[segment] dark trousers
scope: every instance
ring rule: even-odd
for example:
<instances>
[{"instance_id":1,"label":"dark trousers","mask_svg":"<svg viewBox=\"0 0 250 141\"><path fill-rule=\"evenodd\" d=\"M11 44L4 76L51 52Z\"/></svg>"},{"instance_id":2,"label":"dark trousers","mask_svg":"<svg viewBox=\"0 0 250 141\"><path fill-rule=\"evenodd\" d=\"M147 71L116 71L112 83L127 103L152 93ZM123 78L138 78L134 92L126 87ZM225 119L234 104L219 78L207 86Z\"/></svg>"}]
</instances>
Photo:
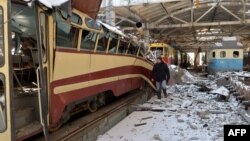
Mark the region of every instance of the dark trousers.
<instances>
[{"instance_id":1,"label":"dark trousers","mask_svg":"<svg viewBox=\"0 0 250 141\"><path fill-rule=\"evenodd\" d=\"M163 89L163 92L166 98L167 95L166 90L166 80L162 80L164 81L158 81L156 82L157 94L157 98L160 99L161 99L161 92Z\"/></svg>"}]
</instances>

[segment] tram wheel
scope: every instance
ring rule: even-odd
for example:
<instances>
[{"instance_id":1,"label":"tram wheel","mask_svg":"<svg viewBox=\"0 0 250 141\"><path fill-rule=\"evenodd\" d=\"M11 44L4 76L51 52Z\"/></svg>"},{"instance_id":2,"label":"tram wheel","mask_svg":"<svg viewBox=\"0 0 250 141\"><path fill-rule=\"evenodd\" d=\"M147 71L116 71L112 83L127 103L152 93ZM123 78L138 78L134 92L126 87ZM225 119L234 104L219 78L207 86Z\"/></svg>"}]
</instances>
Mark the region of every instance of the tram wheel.
<instances>
[{"instance_id":1,"label":"tram wheel","mask_svg":"<svg viewBox=\"0 0 250 141\"><path fill-rule=\"evenodd\" d=\"M63 124L61 120L57 123L57 124L53 126L48 129L49 132L54 132L61 128Z\"/></svg>"},{"instance_id":2,"label":"tram wheel","mask_svg":"<svg viewBox=\"0 0 250 141\"><path fill-rule=\"evenodd\" d=\"M88 102L87 106L89 111L93 113L94 112L96 112L98 108L98 105L96 99L95 99L88 101Z\"/></svg>"}]
</instances>

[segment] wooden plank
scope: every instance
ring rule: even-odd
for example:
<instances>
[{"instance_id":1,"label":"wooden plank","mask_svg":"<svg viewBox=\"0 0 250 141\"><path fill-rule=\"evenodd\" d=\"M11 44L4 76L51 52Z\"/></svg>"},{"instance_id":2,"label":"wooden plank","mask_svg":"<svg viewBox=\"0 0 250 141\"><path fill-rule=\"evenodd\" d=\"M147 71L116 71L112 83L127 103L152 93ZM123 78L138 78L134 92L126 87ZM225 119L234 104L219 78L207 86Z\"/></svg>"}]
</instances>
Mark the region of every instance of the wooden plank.
<instances>
[{"instance_id":1,"label":"wooden plank","mask_svg":"<svg viewBox=\"0 0 250 141\"><path fill-rule=\"evenodd\" d=\"M140 123L133 125L136 127L148 124L146 123Z\"/></svg>"}]
</instances>

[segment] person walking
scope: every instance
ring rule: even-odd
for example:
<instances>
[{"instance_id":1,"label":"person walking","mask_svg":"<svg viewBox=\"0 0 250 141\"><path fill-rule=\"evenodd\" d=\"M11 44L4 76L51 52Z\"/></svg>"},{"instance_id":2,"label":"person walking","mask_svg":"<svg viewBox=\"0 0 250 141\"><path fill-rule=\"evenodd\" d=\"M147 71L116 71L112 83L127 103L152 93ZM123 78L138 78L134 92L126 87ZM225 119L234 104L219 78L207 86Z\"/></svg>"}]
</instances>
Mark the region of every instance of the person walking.
<instances>
[{"instance_id":1,"label":"person walking","mask_svg":"<svg viewBox=\"0 0 250 141\"><path fill-rule=\"evenodd\" d=\"M161 99L161 92L163 89L164 96L166 99L167 95L166 88L166 84L168 83L170 76L169 69L167 65L167 64L164 63L161 57L158 57L157 60L156 64L153 67L152 73L153 77L153 80L151 81L156 81L157 97L159 99Z\"/></svg>"}]
</instances>

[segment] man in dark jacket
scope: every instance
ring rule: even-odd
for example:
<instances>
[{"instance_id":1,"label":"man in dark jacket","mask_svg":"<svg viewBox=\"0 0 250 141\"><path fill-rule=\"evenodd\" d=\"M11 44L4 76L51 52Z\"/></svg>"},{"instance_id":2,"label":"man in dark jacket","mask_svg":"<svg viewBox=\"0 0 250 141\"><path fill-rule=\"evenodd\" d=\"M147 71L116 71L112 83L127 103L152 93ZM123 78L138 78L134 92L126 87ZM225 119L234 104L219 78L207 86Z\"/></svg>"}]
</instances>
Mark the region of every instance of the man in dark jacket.
<instances>
[{"instance_id":1,"label":"man in dark jacket","mask_svg":"<svg viewBox=\"0 0 250 141\"><path fill-rule=\"evenodd\" d=\"M166 83L168 83L170 76L168 65L163 62L161 57L158 57L157 60L156 64L153 66L152 75L153 73L153 78L156 82L157 94L158 99L161 99L161 92L163 89L164 96L167 97L166 88Z\"/></svg>"}]
</instances>

